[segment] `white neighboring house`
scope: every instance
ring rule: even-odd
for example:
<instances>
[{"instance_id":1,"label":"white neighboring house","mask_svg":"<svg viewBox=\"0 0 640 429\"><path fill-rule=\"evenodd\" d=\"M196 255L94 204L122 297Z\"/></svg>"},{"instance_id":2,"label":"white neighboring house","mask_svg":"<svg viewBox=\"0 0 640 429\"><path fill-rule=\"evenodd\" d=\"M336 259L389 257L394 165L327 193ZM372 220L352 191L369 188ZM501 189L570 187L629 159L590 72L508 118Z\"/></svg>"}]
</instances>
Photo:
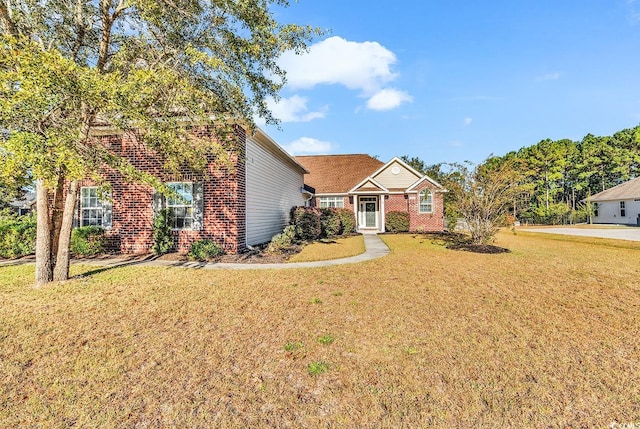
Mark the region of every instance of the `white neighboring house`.
<instances>
[{"instance_id":1,"label":"white neighboring house","mask_svg":"<svg viewBox=\"0 0 640 429\"><path fill-rule=\"evenodd\" d=\"M640 177L628 181L599 193L594 195L590 198L594 211L593 222L601 224L617 224L638 225L640 214Z\"/></svg>"}]
</instances>

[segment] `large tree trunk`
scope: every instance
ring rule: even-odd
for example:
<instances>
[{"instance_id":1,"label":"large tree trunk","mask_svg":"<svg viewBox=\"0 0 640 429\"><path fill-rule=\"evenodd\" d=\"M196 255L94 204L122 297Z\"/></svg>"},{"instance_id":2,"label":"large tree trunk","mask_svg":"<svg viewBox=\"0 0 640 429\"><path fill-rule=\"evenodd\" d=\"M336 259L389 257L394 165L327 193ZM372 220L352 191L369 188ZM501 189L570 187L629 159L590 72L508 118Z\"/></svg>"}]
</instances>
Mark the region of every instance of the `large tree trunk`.
<instances>
[{"instance_id":1,"label":"large tree trunk","mask_svg":"<svg viewBox=\"0 0 640 429\"><path fill-rule=\"evenodd\" d=\"M52 268L51 239L51 228L49 212L48 191L41 179L36 182L37 210L37 225L36 248L36 281L37 285L42 285L52 281L52 277L53 273Z\"/></svg>"},{"instance_id":2,"label":"large tree trunk","mask_svg":"<svg viewBox=\"0 0 640 429\"><path fill-rule=\"evenodd\" d=\"M53 281L59 281L67 280L69 277L70 253L70 243L73 226L74 214L76 204L78 185L77 181L70 182L66 197L60 230L58 237L57 250L55 266L53 273Z\"/></svg>"},{"instance_id":3,"label":"large tree trunk","mask_svg":"<svg viewBox=\"0 0 640 429\"><path fill-rule=\"evenodd\" d=\"M63 219L64 203L63 196L64 198L64 189L65 179L63 175L58 175L56 187L54 192L52 212L50 215L51 217L51 247L50 252L53 258L58 252L59 236ZM53 264L55 265L55 260L52 260Z\"/></svg>"}]
</instances>

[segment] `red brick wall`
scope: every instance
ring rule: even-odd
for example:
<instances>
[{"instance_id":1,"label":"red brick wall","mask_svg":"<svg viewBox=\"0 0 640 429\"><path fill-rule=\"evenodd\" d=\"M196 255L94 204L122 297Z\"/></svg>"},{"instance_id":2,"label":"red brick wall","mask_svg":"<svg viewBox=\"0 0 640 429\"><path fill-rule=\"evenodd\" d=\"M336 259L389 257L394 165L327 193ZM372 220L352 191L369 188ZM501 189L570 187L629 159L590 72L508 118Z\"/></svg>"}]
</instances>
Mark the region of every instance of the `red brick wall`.
<instances>
[{"instance_id":1,"label":"red brick wall","mask_svg":"<svg viewBox=\"0 0 640 429\"><path fill-rule=\"evenodd\" d=\"M231 153L233 168L228 170L219 168L211 157L208 169L209 177L205 177L186 170L178 174L168 174L163 170L161 161L157 155L138 141L132 132L123 135L102 137L103 144L108 144L114 152L119 152L136 167L154 175L164 182L177 181L203 182L204 195L203 230L174 230L174 241L179 252L187 252L192 242L199 239L211 239L221 244L227 253L236 253L244 249L246 229L246 200L244 152L246 145L246 136L241 128L237 131L240 144ZM112 188L113 209L112 214L112 227L107 233L110 250L126 253L145 253L150 251L153 244L152 232L153 214L153 189L147 185L126 182L121 174L111 169L106 169L105 175ZM203 126L193 130L201 136L211 136L211 131ZM91 185L92 181L83 181L83 186Z\"/></svg>"},{"instance_id":2,"label":"red brick wall","mask_svg":"<svg viewBox=\"0 0 640 429\"><path fill-rule=\"evenodd\" d=\"M444 215L443 194L435 191L433 187L429 182L425 181L416 189L418 192L426 188L430 188L432 195L433 213L419 213L419 198L418 194L409 194L408 201L408 209L410 216L410 231L444 231Z\"/></svg>"},{"instance_id":3,"label":"red brick wall","mask_svg":"<svg viewBox=\"0 0 640 429\"><path fill-rule=\"evenodd\" d=\"M416 190L420 191L426 188L430 188L433 194L433 213L419 213L419 198L417 193L403 194L389 194L385 200L385 214L394 211L409 212L410 231L441 231L444 229L443 202L443 197L442 193L436 193L429 183L425 183Z\"/></svg>"}]
</instances>

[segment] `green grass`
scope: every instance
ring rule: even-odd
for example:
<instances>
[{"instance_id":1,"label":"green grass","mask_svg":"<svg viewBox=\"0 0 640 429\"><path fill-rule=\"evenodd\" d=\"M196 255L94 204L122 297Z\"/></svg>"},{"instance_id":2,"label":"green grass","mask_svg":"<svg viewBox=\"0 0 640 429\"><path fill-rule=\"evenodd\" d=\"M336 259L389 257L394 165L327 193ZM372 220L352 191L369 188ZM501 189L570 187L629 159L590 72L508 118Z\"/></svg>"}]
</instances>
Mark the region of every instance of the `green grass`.
<instances>
[{"instance_id":1,"label":"green grass","mask_svg":"<svg viewBox=\"0 0 640 429\"><path fill-rule=\"evenodd\" d=\"M327 363L325 362L320 361L316 362L312 362L309 366L308 369L309 374L313 376L316 376L321 374L327 371L329 367Z\"/></svg>"},{"instance_id":2,"label":"green grass","mask_svg":"<svg viewBox=\"0 0 640 429\"><path fill-rule=\"evenodd\" d=\"M278 271L213 271L189 269L127 267L108 269L73 265L74 280L38 289L33 287L33 265L0 267L0 427L564 427L608 427L611 422L637 423L640 415L640 253L635 243L602 241L506 232L499 235L497 244L513 250L507 254L490 255L448 250L431 238L418 235L383 235L392 251L389 256L364 263L316 269L294 269ZM328 345L318 340L328 332L338 340ZM310 298L320 300L323 305L310 305Z\"/></svg>"}]
</instances>

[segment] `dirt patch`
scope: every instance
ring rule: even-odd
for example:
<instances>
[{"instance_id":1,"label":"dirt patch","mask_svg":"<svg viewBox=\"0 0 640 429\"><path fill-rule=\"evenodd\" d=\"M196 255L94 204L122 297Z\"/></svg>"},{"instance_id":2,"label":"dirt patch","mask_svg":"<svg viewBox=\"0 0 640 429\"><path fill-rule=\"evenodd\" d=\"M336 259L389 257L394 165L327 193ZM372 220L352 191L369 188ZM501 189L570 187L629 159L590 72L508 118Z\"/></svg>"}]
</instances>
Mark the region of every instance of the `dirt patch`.
<instances>
[{"instance_id":1,"label":"dirt patch","mask_svg":"<svg viewBox=\"0 0 640 429\"><path fill-rule=\"evenodd\" d=\"M299 245L294 245L281 254L272 254L265 251L266 246L256 247L250 250L248 249L241 253L224 255L206 261L206 262L227 263L263 264L280 263L285 263L292 256L300 252L303 246ZM171 252L160 256L149 254L106 254L89 257L79 258L73 258L77 261L88 260L118 259L129 262L154 261L186 262L191 260L186 253Z\"/></svg>"},{"instance_id":2,"label":"dirt patch","mask_svg":"<svg viewBox=\"0 0 640 429\"><path fill-rule=\"evenodd\" d=\"M463 234L450 232L438 232L422 234L417 235L413 233L413 238L420 238L425 240L429 240L433 243L439 244L449 249L486 254L495 254L510 253L510 249L488 244L474 244L469 241L469 237Z\"/></svg>"},{"instance_id":3,"label":"dirt patch","mask_svg":"<svg viewBox=\"0 0 640 429\"><path fill-rule=\"evenodd\" d=\"M508 253L512 252L508 249L501 247L487 244L483 245L474 244L466 243L461 243L457 244L452 244L447 246L448 249L455 250L459 250L477 253L492 254Z\"/></svg>"}]
</instances>

